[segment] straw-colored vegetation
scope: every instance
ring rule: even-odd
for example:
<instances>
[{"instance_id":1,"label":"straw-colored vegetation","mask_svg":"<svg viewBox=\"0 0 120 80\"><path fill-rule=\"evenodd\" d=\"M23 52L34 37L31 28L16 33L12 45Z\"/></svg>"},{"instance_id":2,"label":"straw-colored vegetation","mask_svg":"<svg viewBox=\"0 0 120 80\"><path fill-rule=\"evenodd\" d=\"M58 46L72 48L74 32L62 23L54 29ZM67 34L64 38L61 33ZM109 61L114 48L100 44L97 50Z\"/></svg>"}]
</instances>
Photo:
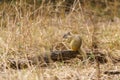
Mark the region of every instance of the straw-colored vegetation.
<instances>
[{"instance_id":1,"label":"straw-colored vegetation","mask_svg":"<svg viewBox=\"0 0 120 80\"><path fill-rule=\"evenodd\" d=\"M53 50L61 50L62 48L63 47L58 45L62 42L67 46L69 47L68 43L64 41L63 36L65 34L69 32L76 34L81 36L83 40L83 48L87 50L88 49L92 49L92 34L94 30L93 29L94 25L98 26L100 27L99 31L99 35L97 37L99 41L99 49L103 51L106 55L110 55L113 57L108 59L110 60L108 63L100 65L101 72L100 77L101 75L101 80L120 80L120 75L115 75L109 76L102 73L107 70L120 70L120 63L113 64L111 61L112 58L119 58L120 56L120 22L119 18L113 18L114 21L108 19L111 19L109 18L106 19L106 15L102 14L105 17L99 18L97 16L93 19L100 19L96 25L95 23L97 22L92 22L89 15L93 16L93 14L89 14L89 10L91 12L88 8L90 8L87 2L86 1L86 5L84 5L86 9L83 9L83 6L76 0L69 12L64 11L66 9L62 4L62 0L56 3L56 7L49 3L45 4L43 3L40 5L26 3L21 0L19 1L21 2L14 1L10 3L1 3L0 6L0 60L0 65L5 66L8 58L13 58L17 60L18 58L22 57L31 56L46 52L49 52ZM52 65L45 67L34 66L30 66L26 69L20 70L14 70L10 68L6 69L4 66L0 71L0 80L97 80L96 69L96 64L94 63L88 62L84 64L81 60L80 60L76 58L69 61L71 63L56 62L52 63ZM97 9L95 9L97 13L102 13ZM102 8L105 9L109 9L109 5L108 8ZM116 10L116 7L113 8Z\"/></svg>"}]
</instances>

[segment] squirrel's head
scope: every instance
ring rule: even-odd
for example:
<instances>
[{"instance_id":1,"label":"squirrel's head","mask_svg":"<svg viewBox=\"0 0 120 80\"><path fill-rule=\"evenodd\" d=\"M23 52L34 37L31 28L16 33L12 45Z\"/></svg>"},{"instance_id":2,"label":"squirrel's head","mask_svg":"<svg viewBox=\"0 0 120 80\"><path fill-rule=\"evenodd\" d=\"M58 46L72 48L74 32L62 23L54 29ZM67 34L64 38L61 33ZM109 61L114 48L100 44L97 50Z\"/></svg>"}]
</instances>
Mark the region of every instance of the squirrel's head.
<instances>
[{"instance_id":1,"label":"squirrel's head","mask_svg":"<svg viewBox=\"0 0 120 80\"><path fill-rule=\"evenodd\" d=\"M68 32L63 35L63 39L69 43L71 42L73 35L71 32Z\"/></svg>"},{"instance_id":2,"label":"squirrel's head","mask_svg":"<svg viewBox=\"0 0 120 80\"><path fill-rule=\"evenodd\" d=\"M82 44L82 38L77 34L72 34L71 32L67 32L67 33L63 35L63 38L66 40L68 40L66 41L70 43L73 39L79 39L81 42Z\"/></svg>"},{"instance_id":3,"label":"squirrel's head","mask_svg":"<svg viewBox=\"0 0 120 80\"><path fill-rule=\"evenodd\" d=\"M70 32L68 32L64 34L63 37L65 39L66 39L72 36L73 34Z\"/></svg>"}]
</instances>

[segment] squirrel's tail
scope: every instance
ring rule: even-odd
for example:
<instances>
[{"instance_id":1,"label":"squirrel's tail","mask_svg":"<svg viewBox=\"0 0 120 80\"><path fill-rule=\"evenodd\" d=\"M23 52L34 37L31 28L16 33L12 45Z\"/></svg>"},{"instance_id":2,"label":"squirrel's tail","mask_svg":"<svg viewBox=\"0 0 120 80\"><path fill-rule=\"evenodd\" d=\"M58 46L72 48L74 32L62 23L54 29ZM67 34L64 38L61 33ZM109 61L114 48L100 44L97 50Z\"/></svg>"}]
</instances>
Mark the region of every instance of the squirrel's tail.
<instances>
[{"instance_id":1,"label":"squirrel's tail","mask_svg":"<svg viewBox=\"0 0 120 80\"><path fill-rule=\"evenodd\" d=\"M87 59L87 55L84 49L82 48L81 48L78 50L81 55L82 55L84 61L85 60Z\"/></svg>"}]
</instances>

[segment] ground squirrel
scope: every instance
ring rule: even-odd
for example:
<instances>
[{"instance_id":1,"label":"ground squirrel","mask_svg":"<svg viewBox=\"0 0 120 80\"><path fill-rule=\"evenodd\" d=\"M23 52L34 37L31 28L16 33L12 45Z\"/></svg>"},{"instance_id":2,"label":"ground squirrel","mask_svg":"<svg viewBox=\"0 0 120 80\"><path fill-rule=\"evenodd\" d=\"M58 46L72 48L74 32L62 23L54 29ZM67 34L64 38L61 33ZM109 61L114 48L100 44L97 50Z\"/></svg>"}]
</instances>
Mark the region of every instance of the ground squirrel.
<instances>
[{"instance_id":1,"label":"ground squirrel","mask_svg":"<svg viewBox=\"0 0 120 80\"><path fill-rule=\"evenodd\" d=\"M74 51L78 51L83 57L84 60L85 58L86 60L87 56L83 48L82 47L82 38L78 35L74 35L69 32L70 33L65 34L63 37L63 38L67 38L69 43L70 43L70 49L72 49Z\"/></svg>"}]
</instances>

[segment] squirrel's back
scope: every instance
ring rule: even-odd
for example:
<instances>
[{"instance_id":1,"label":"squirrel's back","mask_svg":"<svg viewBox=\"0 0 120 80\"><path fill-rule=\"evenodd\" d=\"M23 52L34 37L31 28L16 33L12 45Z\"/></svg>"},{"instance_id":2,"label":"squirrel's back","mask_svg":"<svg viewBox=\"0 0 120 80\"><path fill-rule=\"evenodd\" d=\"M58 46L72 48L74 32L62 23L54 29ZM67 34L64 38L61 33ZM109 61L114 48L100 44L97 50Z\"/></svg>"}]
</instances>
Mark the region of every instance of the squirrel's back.
<instances>
[{"instance_id":1,"label":"squirrel's back","mask_svg":"<svg viewBox=\"0 0 120 80\"><path fill-rule=\"evenodd\" d=\"M73 37L70 43L71 49L74 51L76 51L80 49L82 42L82 40L80 36L77 35L73 36Z\"/></svg>"}]
</instances>

